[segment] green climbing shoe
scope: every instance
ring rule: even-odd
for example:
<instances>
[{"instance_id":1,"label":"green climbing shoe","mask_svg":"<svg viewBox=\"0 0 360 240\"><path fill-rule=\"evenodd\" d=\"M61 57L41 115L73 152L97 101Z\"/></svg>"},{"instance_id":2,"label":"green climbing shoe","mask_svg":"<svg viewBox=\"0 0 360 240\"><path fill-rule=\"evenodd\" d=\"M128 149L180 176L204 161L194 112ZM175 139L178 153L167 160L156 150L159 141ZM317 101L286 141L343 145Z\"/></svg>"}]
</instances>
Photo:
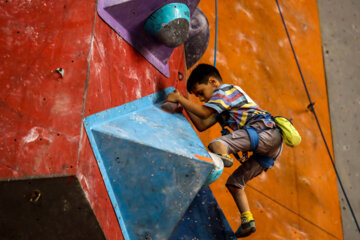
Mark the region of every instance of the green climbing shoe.
<instances>
[{"instance_id":1,"label":"green climbing shoe","mask_svg":"<svg viewBox=\"0 0 360 240\"><path fill-rule=\"evenodd\" d=\"M233 164L233 159L227 154L218 154L219 156L222 160L224 164L224 167L231 167Z\"/></svg>"},{"instance_id":2,"label":"green climbing shoe","mask_svg":"<svg viewBox=\"0 0 360 240\"><path fill-rule=\"evenodd\" d=\"M242 220L242 223L238 229L235 233L235 235L237 238L241 238L246 237L255 232L256 231L255 222L256 221L252 220L248 222L243 222Z\"/></svg>"}]
</instances>

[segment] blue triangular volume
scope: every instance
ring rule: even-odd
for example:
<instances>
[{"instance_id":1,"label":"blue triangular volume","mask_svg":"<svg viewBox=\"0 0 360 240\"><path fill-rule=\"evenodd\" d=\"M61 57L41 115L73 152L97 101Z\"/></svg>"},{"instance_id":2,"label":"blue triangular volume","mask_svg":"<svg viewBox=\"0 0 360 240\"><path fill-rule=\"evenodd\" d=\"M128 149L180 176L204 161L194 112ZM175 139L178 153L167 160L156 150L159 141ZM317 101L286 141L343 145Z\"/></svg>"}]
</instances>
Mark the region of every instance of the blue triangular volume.
<instances>
[{"instance_id":1,"label":"blue triangular volume","mask_svg":"<svg viewBox=\"0 0 360 240\"><path fill-rule=\"evenodd\" d=\"M170 114L159 109L160 103L165 100L165 96L174 89L170 88L129 103L85 118L85 127L109 195L116 213L125 239L168 239L174 229L204 183L213 167L213 163L198 159L195 154L209 158L207 151L185 117L181 113Z\"/></svg>"},{"instance_id":2,"label":"blue triangular volume","mask_svg":"<svg viewBox=\"0 0 360 240\"><path fill-rule=\"evenodd\" d=\"M145 239L145 236L150 236L154 239L166 239L197 193L198 189L202 186L203 182L211 169L211 165L207 164L161 150L134 142L122 139L118 139L112 136L94 130L94 136L97 142L102 157L102 161L107 172L107 176L111 182L112 187L116 200L117 207L125 223L130 239Z\"/></svg>"},{"instance_id":3,"label":"blue triangular volume","mask_svg":"<svg viewBox=\"0 0 360 240\"><path fill-rule=\"evenodd\" d=\"M233 240L237 239L234 234L230 226L209 187L207 186L201 189L174 231L169 239L170 240L191 240L196 239L203 240L201 239L212 240Z\"/></svg>"}]
</instances>

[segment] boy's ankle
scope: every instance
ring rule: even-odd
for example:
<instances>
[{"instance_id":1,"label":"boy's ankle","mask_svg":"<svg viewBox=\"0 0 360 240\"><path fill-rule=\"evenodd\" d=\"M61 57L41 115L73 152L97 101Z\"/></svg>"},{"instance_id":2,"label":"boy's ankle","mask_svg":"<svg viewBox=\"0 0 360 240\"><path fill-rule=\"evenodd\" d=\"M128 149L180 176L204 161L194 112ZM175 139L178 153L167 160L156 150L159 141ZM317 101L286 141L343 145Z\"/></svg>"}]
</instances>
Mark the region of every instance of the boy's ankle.
<instances>
[{"instance_id":1,"label":"boy's ankle","mask_svg":"<svg viewBox=\"0 0 360 240\"><path fill-rule=\"evenodd\" d=\"M241 221L242 223L246 223L251 221L254 220L252 213L250 211L246 211L242 213L241 214Z\"/></svg>"},{"instance_id":2,"label":"boy's ankle","mask_svg":"<svg viewBox=\"0 0 360 240\"><path fill-rule=\"evenodd\" d=\"M256 231L255 222L251 212L250 211L246 211L241 214L241 224L235 233L235 235L237 238L241 238L246 237L255 232Z\"/></svg>"}]
</instances>

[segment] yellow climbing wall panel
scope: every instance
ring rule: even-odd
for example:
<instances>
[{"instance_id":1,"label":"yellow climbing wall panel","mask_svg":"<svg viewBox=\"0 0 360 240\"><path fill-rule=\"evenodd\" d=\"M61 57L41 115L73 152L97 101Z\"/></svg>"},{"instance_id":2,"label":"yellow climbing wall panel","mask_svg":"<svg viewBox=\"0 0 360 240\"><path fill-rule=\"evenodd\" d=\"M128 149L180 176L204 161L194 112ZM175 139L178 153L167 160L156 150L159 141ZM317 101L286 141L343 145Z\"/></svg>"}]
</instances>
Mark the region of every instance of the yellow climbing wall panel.
<instances>
[{"instance_id":1,"label":"yellow climbing wall panel","mask_svg":"<svg viewBox=\"0 0 360 240\"><path fill-rule=\"evenodd\" d=\"M342 239L342 229L335 173L313 115L307 108L309 102L277 8L275 0L259 1L235 0L237 1L218 1L218 27L217 66L225 82L239 85L264 109L274 114L294 118L293 122L303 137L301 145L295 148L285 146L282 154L272 169L250 181L246 189L250 205L256 220L257 232L249 238L254 239ZM316 1L283 1L279 1L300 64L309 90L328 144L332 147L325 78L324 74L318 13ZM211 185L212 189L234 232L240 224L240 217L235 204L225 185L226 180L239 164L236 162L232 168L226 169L220 179ZM211 35L208 49L199 62L214 64L215 26L215 1L200 1L199 7L208 17ZM216 126L206 132L198 133L205 145L220 135L220 127ZM192 100L197 100L192 96Z\"/></svg>"}]
</instances>

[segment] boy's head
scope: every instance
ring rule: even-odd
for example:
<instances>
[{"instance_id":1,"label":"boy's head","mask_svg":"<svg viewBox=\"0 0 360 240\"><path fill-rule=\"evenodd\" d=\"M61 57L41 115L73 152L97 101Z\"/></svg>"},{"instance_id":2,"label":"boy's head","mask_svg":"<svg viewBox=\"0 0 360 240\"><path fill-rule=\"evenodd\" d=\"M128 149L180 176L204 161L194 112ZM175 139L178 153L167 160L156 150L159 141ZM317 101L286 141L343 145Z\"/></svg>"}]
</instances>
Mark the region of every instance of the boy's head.
<instances>
[{"instance_id":1,"label":"boy's head","mask_svg":"<svg viewBox=\"0 0 360 240\"><path fill-rule=\"evenodd\" d=\"M191 73L188 79L187 84L187 91L196 95L200 100L200 101L205 102L209 100L214 90L218 88L222 83L222 79L219 72L216 68L211 65L205 64L198 64L195 68Z\"/></svg>"}]
</instances>

